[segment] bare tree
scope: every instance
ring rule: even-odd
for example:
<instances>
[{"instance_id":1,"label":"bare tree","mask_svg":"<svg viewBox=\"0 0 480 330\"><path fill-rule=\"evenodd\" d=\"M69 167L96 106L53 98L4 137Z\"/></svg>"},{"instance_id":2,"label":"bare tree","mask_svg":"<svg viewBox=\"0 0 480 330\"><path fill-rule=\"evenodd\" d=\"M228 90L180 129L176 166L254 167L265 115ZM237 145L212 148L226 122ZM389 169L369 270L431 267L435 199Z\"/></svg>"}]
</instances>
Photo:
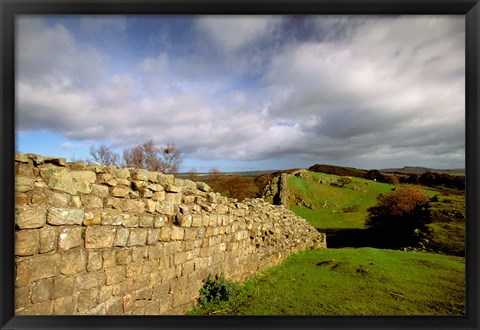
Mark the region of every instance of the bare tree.
<instances>
[{"instance_id":1,"label":"bare tree","mask_svg":"<svg viewBox=\"0 0 480 330\"><path fill-rule=\"evenodd\" d=\"M119 165L120 161L120 156L111 150L111 148L105 145L100 145L99 147L91 146L90 149L90 154L93 158L93 162L106 165L109 166Z\"/></svg>"},{"instance_id":2,"label":"bare tree","mask_svg":"<svg viewBox=\"0 0 480 330\"><path fill-rule=\"evenodd\" d=\"M129 148L123 149L123 155L125 166L147 169L149 170L175 174L179 171L182 162L181 153L174 143L170 143L165 146L157 147L153 141L154 140L148 140L142 144Z\"/></svg>"}]
</instances>

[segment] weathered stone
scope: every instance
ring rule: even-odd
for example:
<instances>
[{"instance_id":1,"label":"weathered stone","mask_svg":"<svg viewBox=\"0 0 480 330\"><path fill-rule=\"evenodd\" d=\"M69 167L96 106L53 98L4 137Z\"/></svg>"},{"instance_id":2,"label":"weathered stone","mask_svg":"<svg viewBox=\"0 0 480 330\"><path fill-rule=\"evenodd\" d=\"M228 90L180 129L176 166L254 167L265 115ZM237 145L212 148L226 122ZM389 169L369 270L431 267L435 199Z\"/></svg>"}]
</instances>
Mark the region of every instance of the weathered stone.
<instances>
[{"instance_id":1,"label":"weathered stone","mask_svg":"<svg viewBox=\"0 0 480 330\"><path fill-rule=\"evenodd\" d=\"M173 175L169 174L158 174L157 181L159 183L164 187L169 184L174 184L175 180L175 178Z\"/></svg>"},{"instance_id":2,"label":"weathered stone","mask_svg":"<svg viewBox=\"0 0 480 330\"><path fill-rule=\"evenodd\" d=\"M115 266L116 264L116 250L110 249L104 249L102 252L103 263L103 267L105 268Z\"/></svg>"},{"instance_id":3,"label":"weathered stone","mask_svg":"<svg viewBox=\"0 0 480 330\"><path fill-rule=\"evenodd\" d=\"M84 312L91 309L97 305L98 304L98 300L99 292L98 288L94 288L80 292L79 296L78 297L77 310L80 312Z\"/></svg>"},{"instance_id":4,"label":"weathered stone","mask_svg":"<svg viewBox=\"0 0 480 330\"><path fill-rule=\"evenodd\" d=\"M69 276L84 272L86 270L87 256L85 251L81 249L77 249L73 250L68 250L63 253L61 259L60 272L64 275Z\"/></svg>"},{"instance_id":5,"label":"weathered stone","mask_svg":"<svg viewBox=\"0 0 480 330\"><path fill-rule=\"evenodd\" d=\"M99 297L99 303L103 303L113 297L113 286L103 286L100 288Z\"/></svg>"},{"instance_id":6,"label":"weathered stone","mask_svg":"<svg viewBox=\"0 0 480 330\"><path fill-rule=\"evenodd\" d=\"M160 240L166 242L170 241L171 239L172 231L172 227L165 227L161 228Z\"/></svg>"},{"instance_id":7,"label":"weathered stone","mask_svg":"<svg viewBox=\"0 0 480 330\"><path fill-rule=\"evenodd\" d=\"M86 228L85 237L85 246L87 249L92 248L104 248L112 246L115 238L115 228L108 226L90 226Z\"/></svg>"},{"instance_id":8,"label":"weathered stone","mask_svg":"<svg viewBox=\"0 0 480 330\"><path fill-rule=\"evenodd\" d=\"M100 210L85 210L84 214L83 225L86 226L98 225L102 223L102 213L104 213Z\"/></svg>"},{"instance_id":9,"label":"weathered stone","mask_svg":"<svg viewBox=\"0 0 480 330\"><path fill-rule=\"evenodd\" d=\"M148 173L149 171L142 169L131 169L130 172L132 180L144 181L148 181L149 173Z\"/></svg>"},{"instance_id":10,"label":"weathered stone","mask_svg":"<svg viewBox=\"0 0 480 330\"><path fill-rule=\"evenodd\" d=\"M164 201L166 196L166 192L164 191L158 191L153 193L151 199L154 201Z\"/></svg>"},{"instance_id":11,"label":"weathered stone","mask_svg":"<svg viewBox=\"0 0 480 330\"><path fill-rule=\"evenodd\" d=\"M155 212L157 203L154 201L149 199L145 201L145 211L151 213Z\"/></svg>"},{"instance_id":12,"label":"weathered stone","mask_svg":"<svg viewBox=\"0 0 480 330\"><path fill-rule=\"evenodd\" d=\"M57 228L48 226L47 226L41 229L39 235L40 243L39 252L41 253L45 253L50 252L55 250L57 245Z\"/></svg>"},{"instance_id":13,"label":"weathered stone","mask_svg":"<svg viewBox=\"0 0 480 330\"><path fill-rule=\"evenodd\" d=\"M71 196L65 193L56 191L46 190L45 189L45 194L49 205L59 208L65 208L68 206Z\"/></svg>"},{"instance_id":14,"label":"weathered stone","mask_svg":"<svg viewBox=\"0 0 480 330\"><path fill-rule=\"evenodd\" d=\"M123 198L112 198L110 197L106 199L106 207L109 208L111 208L110 207L118 210L122 210L122 208L124 200Z\"/></svg>"},{"instance_id":15,"label":"weathered stone","mask_svg":"<svg viewBox=\"0 0 480 330\"><path fill-rule=\"evenodd\" d=\"M78 225L82 224L84 217L84 209L76 209L56 208L52 208L48 210L47 222L52 225Z\"/></svg>"},{"instance_id":16,"label":"weathered stone","mask_svg":"<svg viewBox=\"0 0 480 330\"><path fill-rule=\"evenodd\" d=\"M87 182L92 184L95 183L96 179L96 175L94 172L90 171L71 171L70 173L74 181L79 182Z\"/></svg>"},{"instance_id":17,"label":"weathered stone","mask_svg":"<svg viewBox=\"0 0 480 330\"><path fill-rule=\"evenodd\" d=\"M27 192L33 189L34 187L34 179L22 176L16 176L15 179L15 190L20 193L23 192Z\"/></svg>"},{"instance_id":18,"label":"weathered stone","mask_svg":"<svg viewBox=\"0 0 480 330\"><path fill-rule=\"evenodd\" d=\"M77 193L74 182L68 170L64 168L61 168L56 171L52 173L48 181L48 186L50 189L62 191L67 193L71 195L75 195Z\"/></svg>"},{"instance_id":19,"label":"weathered stone","mask_svg":"<svg viewBox=\"0 0 480 330\"><path fill-rule=\"evenodd\" d=\"M160 235L160 229L157 229L149 228L147 232L147 244L154 244L157 242L158 242Z\"/></svg>"},{"instance_id":20,"label":"weathered stone","mask_svg":"<svg viewBox=\"0 0 480 330\"><path fill-rule=\"evenodd\" d=\"M32 292L31 299L32 303L36 303L45 301L51 299L53 291L53 280L51 279L42 279L38 281L37 281L34 286Z\"/></svg>"},{"instance_id":21,"label":"weathered stone","mask_svg":"<svg viewBox=\"0 0 480 330\"><path fill-rule=\"evenodd\" d=\"M79 196L72 196L68 204L68 207L73 208L81 208L82 206L81 200Z\"/></svg>"},{"instance_id":22,"label":"weathered stone","mask_svg":"<svg viewBox=\"0 0 480 330\"><path fill-rule=\"evenodd\" d=\"M121 266L116 266L107 268L105 269L106 279L106 285L110 285L121 282L126 279L126 267L123 265L119 265Z\"/></svg>"},{"instance_id":23,"label":"weathered stone","mask_svg":"<svg viewBox=\"0 0 480 330\"><path fill-rule=\"evenodd\" d=\"M78 161L73 161L75 162L70 162L66 165L72 170L77 171L81 171L85 170L88 164L84 163L86 162Z\"/></svg>"},{"instance_id":24,"label":"weathered stone","mask_svg":"<svg viewBox=\"0 0 480 330\"><path fill-rule=\"evenodd\" d=\"M17 226L21 229L27 229L40 228L46 225L46 208L37 208L21 207L16 209L16 213L15 222Z\"/></svg>"},{"instance_id":25,"label":"weathered stone","mask_svg":"<svg viewBox=\"0 0 480 330\"><path fill-rule=\"evenodd\" d=\"M171 193L167 192L166 194L165 201L169 203L175 204L176 205L181 203L182 199L182 193L178 192L179 193L173 192Z\"/></svg>"},{"instance_id":26,"label":"weathered stone","mask_svg":"<svg viewBox=\"0 0 480 330\"><path fill-rule=\"evenodd\" d=\"M164 202L158 202L156 208L157 212L164 215L173 215L174 213L174 205L170 203Z\"/></svg>"},{"instance_id":27,"label":"weathered stone","mask_svg":"<svg viewBox=\"0 0 480 330\"><path fill-rule=\"evenodd\" d=\"M193 218L193 216L189 214L184 214L186 215L181 215L177 216L178 224L183 227L188 227L192 226Z\"/></svg>"},{"instance_id":28,"label":"weathered stone","mask_svg":"<svg viewBox=\"0 0 480 330\"><path fill-rule=\"evenodd\" d=\"M126 249L121 249L123 250L119 250L116 254L116 264L119 265L125 265L131 262L132 259L130 250Z\"/></svg>"},{"instance_id":29,"label":"weathered stone","mask_svg":"<svg viewBox=\"0 0 480 330\"><path fill-rule=\"evenodd\" d=\"M115 180L111 174L107 173L103 173L97 175L98 182L101 183L105 184L111 187L113 187L117 185L117 181Z\"/></svg>"},{"instance_id":30,"label":"weathered stone","mask_svg":"<svg viewBox=\"0 0 480 330\"><path fill-rule=\"evenodd\" d=\"M75 277L75 290L77 291L82 290L86 290L100 287L100 286L105 284L106 277L104 272L102 271L98 271L100 272L91 272L80 274Z\"/></svg>"},{"instance_id":31,"label":"weathered stone","mask_svg":"<svg viewBox=\"0 0 480 330\"><path fill-rule=\"evenodd\" d=\"M37 206L41 204L43 204L47 201L47 197L43 192L43 191L35 189L33 192L31 200L31 205L33 206Z\"/></svg>"},{"instance_id":32,"label":"weathered stone","mask_svg":"<svg viewBox=\"0 0 480 330\"><path fill-rule=\"evenodd\" d=\"M82 227L64 227L59 230L58 245L59 249L67 250L83 245L82 232L83 231Z\"/></svg>"},{"instance_id":33,"label":"weathered stone","mask_svg":"<svg viewBox=\"0 0 480 330\"><path fill-rule=\"evenodd\" d=\"M164 191L164 187L163 186L159 184L155 184L151 183L152 184L148 184L147 187L150 190L154 192Z\"/></svg>"},{"instance_id":34,"label":"weathered stone","mask_svg":"<svg viewBox=\"0 0 480 330\"><path fill-rule=\"evenodd\" d=\"M108 196L109 192L109 191L108 187L103 185L93 184L92 187L92 193L96 196L104 198Z\"/></svg>"},{"instance_id":35,"label":"weathered stone","mask_svg":"<svg viewBox=\"0 0 480 330\"><path fill-rule=\"evenodd\" d=\"M17 262L16 273L16 286L22 286L40 279L47 278L59 275L60 271L60 255L35 255L35 256L27 258Z\"/></svg>"},{"instance_id":36,"label":"weathered stone","mask_svg":"<svg viewBox=\"0 0 480 330\"><path fill-rule=\"evenodd\" d=\"M53 279L53 292L52 297L53 299L61 297L70 296L73 294L74 290L74 278L70 277L58 276Z\"/></svg>"},{"instance_id":37,"label":"weathered stone","mask_svg":"<svg viewBox=\"0 0 480 330\"><path fill-rule=\"evenodd\" d=\"M97 251L93 251L88 253L87 266L87 270L90 272L96 271L102 268L103 262L102 254Z\"/></svg>"},{"instance_id":38,"label":"weathered stone","mask_svg":"<svg viewBox=\"0 0 480 330\"><path fill-rule=\"evenodd\" d=\"M114 242L114 246L126 246L129 235L129 229L127 228L119 228L116 230L116 234Z\"/></svg>"},{"instance_id":39,"label":"weathered stone","mask_svg":"<svg viewBox=\"0 0 480 330\"><path fill-rule=\"evenodd\" d=\"M130 171L128 169L124 168L120 169L113 169L113 174L115 177L116 178L122 179L126 179L130 178Z\"/></svg>"},{"instance_id":40,"label":"weathered stone","mask_svg":"<svg viewBox=\"0 0 480 330\"><path fill-rule=\"evenodd\" d=\"M134 215L124 214L122 214L122 220L123 218L122 225L122 226L130 228L139 226L139 217Z\"/></svg>"},{"instance_id":41,"label":"weathered stone","mask_svg":"<svg viewBox=\"0 0 480 330\"><path fill-rule=\"evenodd\" d=\"M67 162L65 158L47 156L43 157L43 162L46 163L50 163L55 165L64 167L67 166Z\"/></svg>"},{"instance_id":42,"label":"weathered stone","mask_svg":"<svg viewBox=\"0 0 480 330\"><path fill-rule=\"evenodd\" d=\"M122 209L124 212L135 213L140 214L138 213L143 213L145 209L145 206L143 202L135 200L127 199L123 202Z\"/></svg>"},{"instance_id":43,"label":"weathered stone","mask_svg":"<svg viewBox=\"0 0 480 330\"><path fill-rule=\"evenodd\" d=\"M126 186L122 185L118 185L111 189L112 196L117 197L125 198L130 192L130 188Z\"/></svg>"},{"instance_id":44,"label":"weathered stone","mask_svg":"<svg viewBox=\"0 0 480 330\"><path fill-rule=\"evenodd\" d=\"M123 300L120 298L116 298L106 301L107 316L108 315L119 315L123 314Z\"/></svg>"},{"instance_id":45,"label":"weathered stone","mask_svg":"<svg viewBox=\"0 0 480 330\"><path fill-rule=\"evenodd\" d=\"M149 227L147 228L153 227L154 219L155 218L151 215L144 214L144 215L139 216L139 226L144 228Z\"/></svg>"},{"instance_id":46,"label":"weathered stone","mask_svg":"<svg viewBox=\"0 0 480 330\"><path fill-rule=\"evenodd\" d=\"M91 183L85 181L75 182L75 187L77 191L78 192L84 194L88 194L92 192L93 188Z\"/></svg>"},{"instance_id":47,"label":"weathered stone","mask_svg":"<svg viewBox=\"0 0 480 330\"><path fill-rule=\"evenodd\" d=\"M171 238L174 240L182 240L184 236L184 228L182 227L178 227L174 226L173 228L172 226L172 234Z\"/></svg>"},{"instance_id":48,"label":"weathered stone","mask_svg":"<svg viewBox=\"0 0 480 330\"><path fill-rule=\"evenodd\" d=\"M18 162L25 163L29 163L30 159L28 155L20 153L15 153L15 161Z\"/></svg>"},{"instance_id":49,"label":"weathered stone","mask_svg":"<svg viewBox=\"0 0 480 330\"><path fill-rule=\"evenodd\" d=\"M52 301L47 301L35 304L16 310L15 313L18 315L51 315L53 311L53 306L54 302Z\"/></svg>"},{"instance_id":50,"label":"weathered stone","mask_svg":"<svg viewBox=\"0 0 480 330\"><path fill-rule=\"evenodd\" d=\"M22 256L26 256L35 254L39 252L40 248L39 230L23 230L15 232L15 255Z\"/></svg>"},{"instance_id":51,"label":"weathered stone","mask_svg":"<svg viewBox=\"0 0 480 330\"><path fill-rule=\"evenodd\" d=\"M157 228L165 226L167 220L165 216L157 215L154 219L154 227Z\"/></svg>"},{"instance_id":52,"label":"weathered stone","mask_svg":"<svg viewBox=\"0 0 480 330\"><path fill-rule=\"evenodd\" d=\"M201 190L199 191L207 192L211 191L211 189L206 183L202 182L198 182L196 183L197 185L197 189Z\"/></svg>"},{"instance_id":53,"label":"weathered stone","mask_svg":"<svg viewBox=\"0 0 480 330\"><path fill-rule=\"evenodd\" d=\"M103 207L103 203L102 198L99 197L94 195L82 195L81 198L83 204L86 208L90 209L101 208Z\"/></svg>"},{"instance_id":54,"label":"weathered stone","mask_svg":"<svg viewBox=\"0 0 480 330\"><path fill-rule=\"evenodd\" d=\"M30 294L33 286L32 284L21 287L15 288L15 307L16 309L27 306L31 304L30 298Z\"/></svg>"},{"instance_id":55,"label":"weathered stone","mask_svg":"<svg viewBox=\"0 0 480 330\"><path fill-rule=\"evenodd\" d=\"M165 188L166 193L167 192L178 193L182 191L182 189L180 187L173 184L167 184Z\"/></svg>"},{"instance_id":56,"label":"weathered stone","mask_svg":"<svg viewBox=\"0 0 480 330\"><path fill-rule=\"evenodd\" d=\"M74 296L69 295L71 296L66 296L58 298L54 300L53 315L71 315L75 314L75 301Z\"/></svg>"},{"instance_id":57,"label":"weathered stone","mask_svg":"<svg viewBox=\"0 0 480 330\"><path fill-rule=\"evenodd\" d=\"M129 246L146 245L147 229L143 228L142 228L134 228L130 230L130 233L127 244Z\"/></svg>"}]
</instances>

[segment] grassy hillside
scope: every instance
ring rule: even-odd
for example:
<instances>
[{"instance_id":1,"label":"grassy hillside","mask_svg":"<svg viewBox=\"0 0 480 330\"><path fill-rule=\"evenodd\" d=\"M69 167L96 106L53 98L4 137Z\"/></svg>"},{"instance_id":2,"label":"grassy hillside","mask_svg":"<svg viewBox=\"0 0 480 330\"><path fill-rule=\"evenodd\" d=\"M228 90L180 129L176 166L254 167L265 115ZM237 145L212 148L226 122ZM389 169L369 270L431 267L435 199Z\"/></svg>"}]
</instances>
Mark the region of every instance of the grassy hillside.
<instances>
[{"instance_id":1,"label":"grassy hillside","mask_svg":"<svg viewBox=\"0 0 480 330\"><path fill-rule=\"evenodd\" d=\"M352 177L352 182L343 187L335 186L339 176L313 172L307 172L300 177L290 176L288 182L290 194L290 203L289 208L298 215L304 218L313 226L317 228L365 228L364 223L367 213L367 209L377 203L376 197L380 194L392 190L393 185Z\"/></svg>"},{"instance_id":2,"label":"grassy hillside","mask_svg":"<svg viewBox=\"0 0 480 330\"><path fill-rule=\"evenodd\" d=\"M334 249L305 251L292 255L282 264L252 277L241 287L238 295L228 302L195 309L189 314L200 315L210 314L221 315L465 315L465 300L464 258L427 253L421 253L365 248L358 249Z\"/></svg>"}]
</instances>

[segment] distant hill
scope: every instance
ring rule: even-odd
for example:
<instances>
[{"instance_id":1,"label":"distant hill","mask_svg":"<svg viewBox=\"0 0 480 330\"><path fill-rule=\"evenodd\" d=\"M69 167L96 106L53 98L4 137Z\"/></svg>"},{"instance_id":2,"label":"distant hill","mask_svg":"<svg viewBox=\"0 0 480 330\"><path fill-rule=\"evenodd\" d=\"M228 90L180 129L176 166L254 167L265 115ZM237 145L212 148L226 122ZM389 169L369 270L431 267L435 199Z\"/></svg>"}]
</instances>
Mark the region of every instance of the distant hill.
<instances>
[{"instance_id":1,"label":"distant hill","mask_svg":"<svg viewBox=\"0 0 480 330\"><path fill-rule=\"evenodd\" d=\"M424 167L412 166L405 166L402 168L394 168L380 169L379 171L382 173L391 174L395 174L408 175L413 174L420 175L426 173L432 173L445 174L461 176L465 176L465 169L436 169Z\"/></svg>"}]
</instances>

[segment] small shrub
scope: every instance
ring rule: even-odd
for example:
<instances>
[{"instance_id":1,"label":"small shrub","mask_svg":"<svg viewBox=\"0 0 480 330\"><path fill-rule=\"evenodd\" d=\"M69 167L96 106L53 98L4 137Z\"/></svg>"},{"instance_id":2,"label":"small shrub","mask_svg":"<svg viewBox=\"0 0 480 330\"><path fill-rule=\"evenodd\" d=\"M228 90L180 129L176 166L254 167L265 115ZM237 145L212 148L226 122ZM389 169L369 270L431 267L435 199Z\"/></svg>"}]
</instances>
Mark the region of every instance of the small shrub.
<instances>
[{"instance_id":1,"label":"small shrub","mask_svg":"<svg viewBox=\"0 0 480 330\"><path fill-rule=\"evenodd\" d=\"M360 209L360 205L358 204L354 204L350 206L343 209L343 210L345 213L354 212L358 212Z\"/></svg>"},{"instance_id":2,"label":"small shrub","mask_svg":"<svg viewBox=\"0 0 480 330\"><path fill-rule=\"evenodd\" d=\"M199 301L201 305L206 305L214 303L219 303L223 301L228 301L239 291L239 286L232 281L226 279L223 273L219 275L212 276L210 273L204 281L204 285L200 290L200 294Z\"/></svg>"}]
</instances>

